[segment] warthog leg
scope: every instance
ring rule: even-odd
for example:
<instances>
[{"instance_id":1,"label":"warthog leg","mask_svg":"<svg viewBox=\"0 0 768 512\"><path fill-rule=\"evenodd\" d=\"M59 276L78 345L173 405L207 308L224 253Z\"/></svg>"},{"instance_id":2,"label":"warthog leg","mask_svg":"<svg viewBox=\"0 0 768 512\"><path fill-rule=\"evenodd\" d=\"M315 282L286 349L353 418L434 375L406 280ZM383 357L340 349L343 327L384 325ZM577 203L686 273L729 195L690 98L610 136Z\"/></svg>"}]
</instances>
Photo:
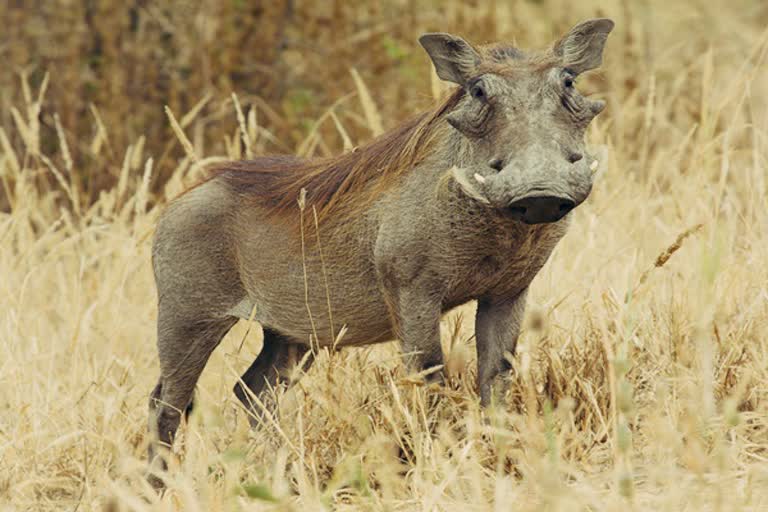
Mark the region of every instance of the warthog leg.
<instances>
[{"instance_id":1,"label":"warthog leg","mask_svg":"<svg viewBox=\"0 0 768 512\"><path fill-rule=\"evenodd\" d=\"M405 362L409 369L420 372L438 366L442 366L444 362L440 340L440 320L441 316L440 303L425 295L421 289L415 287L398 290L396 298L390 303L394 303L394 314ZM427 380L432 382L441 380L442 372L438 371L428 375Z\"/></svg>"},{"instance_id":2,"label":"warthog leg","mask_svg":"<svg viewBox=\"0 0 768 512\"><path fill-rule=\"evenodd\" d=\"M234 387L233 392L246 408L250 424L254 429L264 422L266 414L271 414L275 412L277 406L269 389L279 386L287 388L293 383L291 379L296 365L303 362L303 366L295 377L299 377L301 372L306 372L312 363L313 355L309 355L305 358L309 348L305 346L292 343L288 338L273 330L264 327L264 341L262 350Z\"/></svg>"},{"instance_id":3,"label":"warthog leg","mask_svg":"<svg viewBox=\"0 0 768 512\"><path fill-rule=\"evenodd\" d=\"M514 298L501 301L479 300L476 318L476 342L478 362L478 387L482 406L489 406L494 392L501 394L504 390L494 383L503 372L510 370L511 366L507 359L507 355L514 355L521 324L525 308L527 289Z\"/></svg>"},{"instance_id":4,"label":"warthog leg","mask_svg":"<svg viewBox=\"0 0 768 512\"><path fill-rule=\"evenodd\" d=\"M162 470L167 470L167 462L160 449L170 450L182 415L191 402L196 384L211 354L223 337L238 319L231 317L187 323L180 321L171 320L164 322L161 314L158 343L161 371L161 376L151 395L149 403L149 428L151 438L148 451L150 466ZM156 488L163 488L162 480L154 474L149 474L149 481Z\"/></svg>"}]
</instances>

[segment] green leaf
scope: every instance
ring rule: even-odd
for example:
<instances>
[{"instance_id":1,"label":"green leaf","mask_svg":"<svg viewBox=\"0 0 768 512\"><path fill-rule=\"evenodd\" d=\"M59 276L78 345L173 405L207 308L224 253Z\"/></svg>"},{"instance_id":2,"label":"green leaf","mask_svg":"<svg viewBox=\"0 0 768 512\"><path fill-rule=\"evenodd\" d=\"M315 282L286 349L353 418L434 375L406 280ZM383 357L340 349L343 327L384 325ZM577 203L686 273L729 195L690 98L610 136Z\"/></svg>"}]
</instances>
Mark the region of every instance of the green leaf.
<instances>
[{"instance_id":1,"label":"green leaf","mask_svg":"<svg viewBox=\"0 0 768 512\"><path fill-rule=\"evenodd\" d=\"M222 460L227 463L237 462L245 460L247 454L245 450L241 448L237 447L231 447L224 451L221 455Z\"/></svg>"},{"instance_id":2,"label":"green leaf","mask_svg":"<svg viewBox=\"0 0 768 512\"><path fill-rule=\"evenodd\" d=\"M266 486L262 484L244 484L242 487L244 491L248 497L268 502L277 503L278 499L274 497L270 489Z\"/></svg>"},{"instance_id":3,"label":"green leaf","mask_svg":"<svg viewBox=\"0 0 768 512\"><path fill-rule=\"evenodd\" d=\"M385 51L390 58L394 60L400 60L404 58L408 55L408 51L395 40L390 37L386 37L383 41L383 44Z\"/></svg>"}]
</instances>

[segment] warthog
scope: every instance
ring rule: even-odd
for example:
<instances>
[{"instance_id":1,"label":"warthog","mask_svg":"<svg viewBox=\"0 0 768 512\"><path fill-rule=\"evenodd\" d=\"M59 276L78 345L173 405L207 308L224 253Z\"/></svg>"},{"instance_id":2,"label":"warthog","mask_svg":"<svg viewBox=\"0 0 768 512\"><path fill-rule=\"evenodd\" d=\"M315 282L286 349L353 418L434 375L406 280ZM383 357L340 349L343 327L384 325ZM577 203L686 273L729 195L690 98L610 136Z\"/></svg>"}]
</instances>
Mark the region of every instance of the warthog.
<instances>
[{"instance_id":1,"label":"warthog","mask_svg":"<svg viewBox=\"0 0 768 512\"><path fill-rule=\"evenodd\" d=\"M579 75L600 65L605 41L614 24L606 18L580 23L544 52L525 52L501 43L478 47L445 32L425 34L419 40L431 59L440 78L458 85L442 102L365 145L335 157L306 160L288 156L270 156L225 165L169 205L158 224L153 249L153 263L158 292L158 346L161 374L150 400L150 459L165 467L158 445L170 446L183 413L191 404L194 387L212 351L238 319L252 317L263 326L263 349L233 389L253 418L260 416L271 386L286 383L295 361L311 362L311 346L332 346L341 326L348 327L337 346L359 346L399 338L408 363L418 371L443 364L438 326L443 312L476 299L477 382L481 404L489 404L494 378L510 368L506 356L514 352L529 285L567 229L569 213L587 198L592 186L592 162L585 155L584 133L589 123L606 105L583 97L573 85Z\"/></svg>"}]
</instances>

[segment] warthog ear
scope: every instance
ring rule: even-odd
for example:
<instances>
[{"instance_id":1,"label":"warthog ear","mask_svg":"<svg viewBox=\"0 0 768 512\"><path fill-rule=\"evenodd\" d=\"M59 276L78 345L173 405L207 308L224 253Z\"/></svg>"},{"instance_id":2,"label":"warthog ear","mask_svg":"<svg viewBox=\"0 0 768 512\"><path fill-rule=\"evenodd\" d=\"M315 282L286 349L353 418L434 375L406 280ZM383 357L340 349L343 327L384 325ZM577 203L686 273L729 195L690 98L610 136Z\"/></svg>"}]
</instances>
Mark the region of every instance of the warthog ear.
<instances>
[{"instance_id":1,"label":"warthog ear","mask_svg":"<svg viewBox=\"0 0 768 512\"><path fill-rule=\"evenodd\" d=\"M609 19L593 19L578 24L573 28L554 45L553 53L562 59L563 65L578 74L599 67L602 62L602 56L607 36L614 27L614 22Z\"/></svg>"},{"instance_id":2,"label":"warthog ear","mask_svg":"<svg viewBox=\"0 0 768 512\"><path fill-rule=\"evenodd\" d=\"M419 41L430 57L434 64L438 76L442 79L464 86L473 73L481 59L477 51L462 38L445 33L428 33L420 36Z\"/></svg>"}]
</instances>

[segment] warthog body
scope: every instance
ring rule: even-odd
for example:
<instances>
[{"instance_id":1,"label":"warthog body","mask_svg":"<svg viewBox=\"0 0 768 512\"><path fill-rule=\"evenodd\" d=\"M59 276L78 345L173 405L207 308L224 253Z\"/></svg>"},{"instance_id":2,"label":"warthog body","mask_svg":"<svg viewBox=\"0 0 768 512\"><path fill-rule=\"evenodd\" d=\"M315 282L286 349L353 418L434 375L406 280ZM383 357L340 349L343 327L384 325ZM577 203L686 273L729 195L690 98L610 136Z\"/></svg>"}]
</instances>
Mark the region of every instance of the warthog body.
<instances>
[{"instance_id":1,"label":"warthog body","mask_svg":"<svg viewBox=\"0 0 768 512\"><path fill-rule=\"evenodd\" d=\"M343 325L348 328L338 346L364 345L399 338L410 363L419 370L442 364L438 325L443 312L471 300L478 300L476 326L479 395L483 404L489 403L493 379L509 366L504 355L514 353L528 286L566 230L568 212L586 198L591 187L590 159L584 157L584 130L604 104L581 97L572 84L577 75L600 65L604 42L614 23L608 20L591 20L578 25L546 52L528 54L500 44L477 49L459 38L445 34L427 34L420 39L441 77L459 85L443 103L359 149L334 158L304 161L291 157L268 157L229 164L170 204L159 222L152 255L159 296L158 341L161 376L150 401L150 428L162 444L170 446L182 412L189 406L195 385L212 351L237 320L252 315L264 328L264 348L236 386L235 393L254 416L260 414L253 397L265 402L267 386L284 382L293 363L305 355L311 345L331 345ZM297 205L303 189L306 208ZM149 449L154 459L157 438Z\"/></svg>"}]
</instances>

